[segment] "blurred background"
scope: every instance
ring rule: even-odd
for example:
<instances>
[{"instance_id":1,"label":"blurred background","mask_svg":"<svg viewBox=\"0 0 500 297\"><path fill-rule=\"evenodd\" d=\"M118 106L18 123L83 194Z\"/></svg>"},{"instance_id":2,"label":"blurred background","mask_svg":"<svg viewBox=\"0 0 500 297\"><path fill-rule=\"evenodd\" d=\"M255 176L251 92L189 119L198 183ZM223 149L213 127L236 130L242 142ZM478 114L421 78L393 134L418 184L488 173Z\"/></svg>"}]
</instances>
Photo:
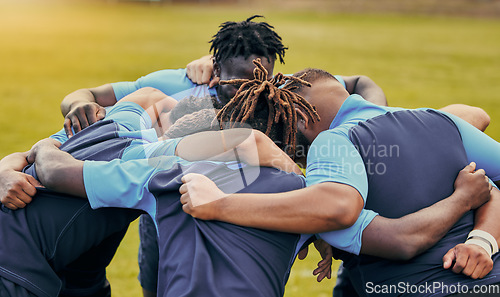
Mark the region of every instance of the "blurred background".
<instances>
[{"instance_id":1,"label":"blurred background","mask_svg":"<svg viewBox=\"0 0 500 297\"><path fill-rule=\"evenodd\" d=\"M323 68L334 74L345 75L363 74L370 77L383 88L391 106L439 108L452 103L461 103L479 106L488 112L493 122L485 132L500 141L500 57L500 0L291 0L189 0L158 0L144 1L104 0L100 1L0 0L0 157L16 151L27 151L35 141L48 136L62 128L63 119L58 105L65 95L79 88L94 87L110 82L133 80L159 69L184 68L187 63L208 53L210 37L217 32L219 24L225 21L241 21L254 14L264 15L289 48L285 58L286 64L277 66L275 72L292 73L307 67ZM137 280L137 224L133 224L109 270L114 296L141 296ZM314 253L313 258L295 263L286 291L286 296L330 296L335 280L327 280L318 285L311 273L319 259Z\"/></svg>"}]
</instances>

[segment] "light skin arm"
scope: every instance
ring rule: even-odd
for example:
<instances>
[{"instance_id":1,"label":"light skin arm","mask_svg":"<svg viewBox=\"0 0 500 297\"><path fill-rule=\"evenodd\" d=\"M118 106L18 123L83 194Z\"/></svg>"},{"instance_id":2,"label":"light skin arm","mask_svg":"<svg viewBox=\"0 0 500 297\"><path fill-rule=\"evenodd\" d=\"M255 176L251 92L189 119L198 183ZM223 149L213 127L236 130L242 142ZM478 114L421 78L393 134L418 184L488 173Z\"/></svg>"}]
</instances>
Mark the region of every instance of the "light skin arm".
<instances>
[{"instance_id":1,"label":"light skin arm","mask_svg":"<svg viewBox=\"0 0 500 297\"><path fill-rule=\"evenodd\" d=\"M213 55L207 55L200 58L189 63L186 67L186 72L189 79L193 82L200 85L203 84L208 84L210 88L216 86L219 81L219 77L214 76L213 67Z\"/></svg>"},{"instance_id":2,"label":"light skin arm","mask_svg":"<svg viewBox=\"0 0 500 297\"><path fill-rule=\"evenodd\" d=\"M107 84L94 88L80 89L75 91L67 95L60 104L62 115L65 116L65 121L64 126L66 133L70 138L73 134L71 127L77 133L92 124L105 117L105 110L103 107L114 105L117 101L111 84Z\"/></svg>"},{"instance_id":3,"label":"light skin arm","mask_svg":"<svg viewBox=\"0 0 500 297\"><path fill-rule=\"evenodd\" d=\"M144 87L126 96L119 101L122 102L133 102L141 106L148 114L152 122L152 126L156 129L158 135L160 136L164 134L171 124L169 117L169 112L177 105L178 101L157 89L149 87Z\"/></svg>"},{"instance_id":4,"label":"light skin arm","mask_svg":"<svg viewBox=\"0 0 500 297\"><path fill-rule=\"evenodd\" d=\"M176 155L188 161L208 160L221 161L230 161L237 160L253 166L258 166L273 167L284 171L291 172L301 175L302 173L300 169L290 157L285 153L268 137L263 133L257 130L239 128L226 130L201 132L187 136L180 141L176 149ZM198 149L203 146L202 150Z\"/></svg>"},{"instance_id":5,"label":"light skin arm","mask_svg":"<svg viewBox=\"0 0 500 297\"><path fill-rule=\"evenodd\" d=\"M181 199L184 211L196 218L207 220L218 220L244 226L284 232L301 233L317 233L334 230L344 229L354 224L363 206L363 199L357 190L348 185L330 182L326 182L290 192L270 194L225 194L209 179L202 175L196 174L186 174L182 180L184 184L180 187Z\"/></svg>"},{"instance_id":6,"label":"light skin arm","mask_svg":"<svg viewBox=\"0 0 500 297\"><path fill-rule=\"evenodd\" d=\"M342 76L343 79L346 85L346 90L351 94L357 94L362 96L366 100L375 104L384 106L388 105L386 97L383 91L373 80L366 76L360 75L355 76Z\"/></svg>"},{"instance_id":7,"label":"light skin arm","mask_svg":"<svg viewBox=\"0 0 500 297\"><path fill-rule=\"evenodd\" d=\"M466 121L478 129L484 132L487 127L489 126L490 122L490 117L482 108L461 104L453 104L444 107L439 110L441 110L450 113L459 117Z\"/></svg>"}]
</instances>

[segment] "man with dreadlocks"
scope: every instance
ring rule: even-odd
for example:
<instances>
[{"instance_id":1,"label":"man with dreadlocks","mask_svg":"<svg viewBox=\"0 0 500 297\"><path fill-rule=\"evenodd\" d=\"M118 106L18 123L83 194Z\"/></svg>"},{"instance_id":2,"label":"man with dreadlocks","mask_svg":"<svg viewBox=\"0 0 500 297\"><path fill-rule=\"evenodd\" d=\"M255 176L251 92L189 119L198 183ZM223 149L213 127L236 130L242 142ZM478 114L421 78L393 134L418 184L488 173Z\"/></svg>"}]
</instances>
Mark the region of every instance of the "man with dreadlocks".
<instances>
[{"instance_id":1,"label":"man with dreadlocks","mask_svg":"<svg viewBox=\"0 0 500 297\"><path fill-rule=\"evenodd\" d=\"M297 189L305 186L301 176L270 168L250 167L240 164L236 166L226 163L204 162L191 163L175 157L160 157L144 160L78 161L52 144L44 142L34 147L28 158L35 161L37 177L50 189L87 198L93 207L122 207L139 209L147 212L154 218L159 235L160 263L158 295L166 296L282 296L288 272L298 246L298 235L236 226L219 222L207 222L196 220L182 211L183 207L178 201L182 175L192 172L210 176L227 192L233 191L267 193ZM264 67L256 60L255 79L248 81L230 81L225 83L242 83L239 91L229 104L235 107L231 110L225 108L218 112L217 119L230 121L223 128L240 126L246 123L275 138L285 150L295 142L292 124L297 122L296 105L301 107L303 116L311 121L319 121L318 115L311 105L291 91L295 86L286 83L281 74L269 81ZM131 136L138 130L150 127L159 116L157 111L165 108L153 109L146 113L142 112L140 107L129 102L121 102L109 113L114 117L78 134L66 142L69 146L80 147L79 142L87 141L89 148L100 143L92 139L91 134L98 129L107 125L111 128L122 126L126 129L117 134L122 142L132 148L123 150L128 159L139 152L151 152L148 146L153 146L155 152L163 152L155 142L138 147L128 140L120 134L127 133ZM231 150L238 128L217 132L206 132L181 139L165 140L165 146L172 147L168 142L178 143L176 150L179 155L186 156L184 150L204 144L205 151L211 147L205 139L223 139L219 151ZM182 116L171 110L169 119L174 122L172 128L178 125L192 130L190 114ZM205 127L213 129L214 117L196 117L207 120ZM204 104L200 104L201 111L212 111ZM300 78L292 78L295 82L304 83ZM456 192L463 191L465 187L458 187ZM188 129L184 129L184 134L189 134ZM204 126L200 123L195 129ZM247 179L253 175L255 180ZM101 184L106 179L106 185Z\"/></svg>"},{"instance_id":2,"label":"man with dreadlocks","mask_svg":"<svg viewBox=\"0 0 500 297\"><path fill-rule=\"evenodd\" d=\"M125 96L142 87L154 87L178 100L192 95L198 97L209 95L216 97L216 104L221 106L229 101L238 89L232 85L215 85L212 81L210 85L198 85L189 80L185 69L157 71L140 78L134 82L123 82L107 84L94 88L78 90L68 95L61 104L61 109L66 118L65 125L66 133L70 136L98 120L104 117L105 111L102 106L111 106ZM272 77L275 61L284 62L284 56L287 49L282 43L281 38L267 22L256 22L254 19L261 16L253 16L241 22L226 22L221 25L219 31L212 37L210 49L214 57L209 59L215 77L224 80L236 78L252 78L253 63L251 63L254 58L260 58L270 77ZM155 236L152 222L141 216L140 227L141 242L139 255L141 284L146 291L153 290L156 286L155 262L156 256L149 260L149 255L155 255ZM363 95L368 99L380 104L386 104L384 94L378 86L368 78L363 76L344 77L348 90ZM147 252L147 246L153 250Z\"/></svg>"},{"instance_id":3,"label":"man with dreadlocks","mask_svg":"<svg viewBox=\"0 0 500 297\"><path fill-rule=\"evenodd\" d=\"M154 218L159 237L160 261L158 296L282 296L290 267L294 259L299 236L295 234L240 227L218 222L200 222L183 212L179 199L178 187L182 184L181 177L185 172L196 172L209 175L228 191L235 191L267 193L297 189L305 185L302 176L267 167L250 167L244 164L233 164L209 162L191 163L175 157L162 157L131 161L123 161L139 151L144 152L152 151L147 147L153 146L156 151L162 151L155 142L141 146L133 145L122 135L119 140L128 144L122 159L109 162L95 161L78 161L50 144L41 143L32 150L29 159L35 158L37 176L44 185L51 189L88 198L91 205L98 207L121 207L141 209ZM285 148L290 147L295 137L290 134L290 123L296 123L295 103L301 106L313 117L317 119L315 111L307 102L290 91L286 85L281 89L277 88L286 82L281 74L271 81L267 81L267 71L260 62L255 62L258 67L253 84L242 84L241 90L249 89L254 95L245 99L250 105L249 109L241 102L236 102L243 114L230 122L228 126L241 126L245 123L269 135L275 135ZM156 113L143 113L137 104L132 104L124 99L110 111L111 118L90 127L65 142L77 146L83 141L92 142L92 132L98 127L104 126L115 127L111 122L113 118L121 128L118 137L123 131L130 134L148 127L158 117ZM181 101L170 113L170 121L174 122L169 131L179 131L176 126L184 127L183 132L187 134L193 131L191 114L184 115L175 113ZM223 139L221 151L231 150L238 128L225 131L209 133L209 139L221 146L219 139ZM166 146L168 141L178 143L176 153L185 157L184 149L204 145L204 154L210 147L203 136L196 145L189 136L181 140L177 139L165 140ZM212 111L212 117L197 116L197 120L207 119L205 127L218 129L218 124L214 125L215 115ZM219 112L219 118L226 119L228 108ZM211 112L204 104L200 104L201 111ZM121 109L121 115L117 119L117 111ZM195 130L204 125L196 125ZM103 177L107 181L104 186Z\"/></svg>"},{"instance_id":4,"label":"man with dreadlocks","mask_svg":"<svg viewBox=\"0 0 500 297\"><path fill-rule=\"evenodd\" d=\"M234 94L236 90L233 86L218 86L198 85L189 80L184 69L177 70L163 70L157 71L140 78L134 82L122 82L107 84L94 88L78 90L68 95L61 104L61 110L66 117L65 126L66 131L69 136L93 123L104 116L105 111L101 106L111 106L125 96L143 87L153 87L178 100L191 96L201 97L209 95L214 96L219 107L226 103ZM267 22L256 22L255 18L260 16L253 16L241 22L226 22L221 25L219 31L212 37L210 49L215 57L214 63L216 76L222 79L237 78L251 78L253 67L251 61L259 56L268 70L270 76L272 76L274 64L277 59L283 64L286 48L282 43L281 38ZM139 279L145 291L154 291L156 287L156 270L157 257L155 235L152 222L145 217L141 217L140 226L141 241L139 254L140 272Z\"/></svg>"},{"instance_id":5,"label":"man with dreadlocks","mask_svg":"<svg viewBox=\"0 0 500 297\"><path fill-rule=\"evenodd\" d=\"M296 90L318 109L321 121L313 121L306 115L299 120L298 128L311 143L307 161L307 188L281 194L225 194L203 176L193 174L184 176L183 196L181 200L185 211L198 218L223 221L245 226L292 232L315 233L338 249L337 255L344 259L359 296L385 294L389 296L418 294L418 296L447 296L483 285L499 286L500 266L497 261L500 230L496 217L500 208L500 190L490 187L491 198L471 204L467 196L443 197L453 192L455 178L460 169L470 162L476 162L481 169L474 173L476 164L470 164L464 170L487 182L484 171L499 185L500 181L500 144L456 116L431 109L410 110L377 106L367 102L357 95L349 95L337 80L325 71L308 69L304 78L313 84L309 89L298 84ZM400 232L403 226L411 226L404 232ZM377 257L357 256L361 253ZM403 224L390 225L398 220Z\"/></svg>"}]
</instances>

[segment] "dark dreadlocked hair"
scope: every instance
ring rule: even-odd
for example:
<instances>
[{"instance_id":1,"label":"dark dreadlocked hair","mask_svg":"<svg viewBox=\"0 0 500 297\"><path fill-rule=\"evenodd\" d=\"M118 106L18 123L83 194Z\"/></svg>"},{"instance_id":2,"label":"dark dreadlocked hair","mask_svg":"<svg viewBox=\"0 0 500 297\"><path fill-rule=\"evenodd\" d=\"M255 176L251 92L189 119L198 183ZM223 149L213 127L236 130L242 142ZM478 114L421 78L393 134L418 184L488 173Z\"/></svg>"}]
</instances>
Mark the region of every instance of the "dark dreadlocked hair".
<instances>
[{"instance_id":1,"label":"dark dreadlocked hair","mask_svg":"<svg viewBox=\"0 0 500 297\"><path fill-rule=\"evenodd\" d=\"M321 69L311 68L306 68L302 70L293 74L294 77L299 77L311 84L315 82L316 81L326 79L332 79L337 80L333 75L326 71ZM302 84L297 83L293 82L292 84L295 88L294 91L300 93L303 89L304 85Z\"/></svg>"},{"instance_id":2,"label":"dark dreadlocked hair","mask_svg":"<svg viewBox=\"0 0 500 297\"><path fill-rule=\"evenodd\" d=\"M253 22L252 20L258 17L264 17L259 15L254 15L244 21L238 22L225 22L219 26L219 31L214 35L209 43L211 43L210 52L212 52L215 59L218 63L222 63L227 59L239 56L242 56L246 59L252 55L267 57L268 61L273 60L278 56L281 63L284 63L284 59L285 52L288 48L283 45L280 36L274 31L274 27L265 22Z\"/></svg>"},{"instance_id":3,"label":"dark dreadlocked hair","mask_svg":"<svg viewBox=\"0 0 500 297\"><path fill-rule=\"evenodd\" d=\"M260 130L276 142L278 146L293 158L295 154L296 139L297 115L295 108L297 106L304 110L309 119L313 122L320 120L319 116L314 107L310 104L301 96L293 92L297 87L295 85L311 85L300 77L286 76L280 73L270 80L267 79L268 75L267 71L260 62L260 58L253 61L256 67L254 70L254 79L236 79L225 81L220 81L219 84L232 84L241 85L233 98L218 112L217 117L221 129L238 127L243 123L247 123L255 129Z\"/></svg>"}]
</instances>

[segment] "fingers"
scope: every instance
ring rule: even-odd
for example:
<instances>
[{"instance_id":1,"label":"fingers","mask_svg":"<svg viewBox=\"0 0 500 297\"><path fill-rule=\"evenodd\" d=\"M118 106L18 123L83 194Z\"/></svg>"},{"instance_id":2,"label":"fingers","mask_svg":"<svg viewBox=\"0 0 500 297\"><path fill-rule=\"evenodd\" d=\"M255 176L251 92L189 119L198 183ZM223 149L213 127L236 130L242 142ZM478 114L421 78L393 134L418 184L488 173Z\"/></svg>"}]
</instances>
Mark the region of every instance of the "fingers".
<instances>
[{"instance_id":1,"label":"fingers","mask_svg":"<svg viewBox=\"0 0 500 297\"><path fill-rule=\"evenodd\" d=\"M201 74L201 82L202 84L206 84L211 82L211 78L213 73L212 72L212 67L204 67L203 72Z\"/></svg>"},{"instance_id":2,"label":"fingers","mask_svg":"<svg viewBox=\"0 0 500 297\"><path fill-rule=\"evenodd\" d=\"M79 112L77 115L80 121L81 127L83 129L93 124L99 120L97 116L98 114L103 115L103 111L105 116L105 112L104 108L97 104L85 104L87 105L83 105L83 113Z\"/></svg>"},{"instance_id":3,"label":"fingers","mask_svg":"<svg viewBox=\"0 0 500 297\"><path fill-rule=\"evenodd\" d=\"M191 181L198 175L200 174L193 173L189 173L185 175L181 178L181 181L185 184Z\"/></svg>"},{"instance_id":4,"label":"fingers","mask_svg":"<svg viewBox=\"0 0 500 297\"><path fill-rule=\"evenodd\" d=\"M455 254L455 250L456 249L452 248L443 256L443 267L444 269L448 269L453 266L452 265L454 261L456 256Z\"/></svg>"},{"instance_id":5,"label":"fingers","mask_svg":"<svg viewBox=\"0 0 500 297\"><path fill-rule=\"evenodd\" d=\"M27 187L27 189L23 189L25 193L31 196L34 196L36 193L36 187L42 187L42 184L36 179L32 176L30 175L26 175L27 179L27 182L33 187Z\"/></svg>"},{"instance_id":6,"label":"fingers","mask_svg":"<svg viewBox=\"0 0 500 297\"><path fill-rule=\"evenodd\" d=\"M479 169L473 174L482 175L480 176L485 176L486 174L484 170L485 169Z\"/></svg>"},{"instance_id":7,"label":"fingers","mask_svg":"<svg viewBox=\"0 0 500 297\"><path fill-rule=\"evenodd\" d=\"M187 192L186 194L182 194L180 198L180 200L181 204L185 205L188 204L189 200L189 195Z\"/></svg>"},{"instance_id":8,"label":"fingers","mask_svg":"<svg viewBox=\"0 0 500 297\"><path fill-rule=\"evenodd\" d=\"M187 183L186 185L185 183L181 185L179 189L180 194L182 195L188 192L188 188Z\"/></svg>"},{"instance_id":9,"label":"fingers","mask_svg":"<svg viewBox=\"0 0 500 297\"><path fill-rule=\"evenodd\" d=\"M65 132L68 137L69 138L73 136L73 132L71 128L72 128L71 121L70 119L66 117L64 123L64 128Z\"/></svg>"},{"instance_id":10,"label":"fingers","mask_svg":"<svg viewBox=\"0 0 500 297\"><path fill-rule=\"evenodd\" d=\"M16 210L19 208L13 204L9 202L8 203L4 203L4 207L5 206L10 209L12 210Z\"/></svg>"},{"instance_id":11,"label":"fingers","mask_svg":"<svg viewBox=\"0 0 500 297\"><path fill-rule=\"evenodd\" d=\"M212 88L219 84L220 79L219 77L215 77L215 75L209 83L209 88Z\"/></svg>"},{"instance_id":12,"label":"fingers","mask_svg":"<svg viewBox=\"0 0 500 297\"><path fill-rule=\"evenodd\" d=\"M468 172L473 173L476 167L476 163L474 162L472 162L469 164L463 169L461 170Z\"/></svg>"},{"instance_id":13,"label":"fingers","mask_svg":"<svg viewBox=\"0 0 500 297\"><path fill-rule=\"evenodd\" d=\"M308 247L307 245L304 249L300 250L300 252L298 254L298 258L299 260L303 260L307 257L308 253Z\"/></svg>"},{"instance_id":14,"label":"fingers","mask_svg":"<svg viewBox=\"0 0 500 297\"><path fill-rule=\"evenodd\" d=\"M86 104L76 108L67 114L64 124L65 133L70 137L96 122L104 118L106 114L105 109L97 104Z\"/></svg>"},{"instance_id":15,"label":"fingers","mask_svg":"<svg viewBox=\"0 0 500 297\"><path fill-rule=\"evenodd\" d=\"M463 253L457 253L454 265L452 267L452 271L457 274L462 273L467 264L468 259L468 255Z\"/></svg>"},{"instance_id":16,"label":"fingers","mask_svg":"<svg viewBox=\"0 0 500 297\"><path fill-rule=\"evenodd\" d=\"M95 122L99 121L100 120L104 119L105 115L106 115L106 111L105 108L101 107L100 106L96 114L96 118Z\"/></svg>"},{"instance_id":17,"label":"fingers","mask_svg":"<svg viewBox=\"0 0 500 297\"><path fill-rule=\"evenodd\" d=\"M473 274L477 267L478 263L477 261L473 261L469 256L466 256L467 259L465 265L462 270L462 273L465 275L470 276Z\"/></svg>"},{"instance_id":18,"label":"fingers","mask_svg":"<svg viewBox=\"0 0 500 297\"><path fill-rule=\"evenodd\" d=\"M488 274L493 268L493 261L482 247L471 244L469 245L460 244L447 252L443 257L443 268L447 269L451 268L453 272L458 274L460 273L475 279L482 278Z\"/></svg>"},{"instance_id":19,"label":"fingers","mask_svg":"<svg viewBox=\"0 0 500 297\"><path fill-rule=\"evenodd\" d=\"M320 282L326 277L326 278L331 279L331 266L332 262L330 258L330 260L325 260L327 259L323 260L318 263L318 268L317 268L313 271L313 275L317 275L317 281Z\"/></svg>"}]
</instances>

